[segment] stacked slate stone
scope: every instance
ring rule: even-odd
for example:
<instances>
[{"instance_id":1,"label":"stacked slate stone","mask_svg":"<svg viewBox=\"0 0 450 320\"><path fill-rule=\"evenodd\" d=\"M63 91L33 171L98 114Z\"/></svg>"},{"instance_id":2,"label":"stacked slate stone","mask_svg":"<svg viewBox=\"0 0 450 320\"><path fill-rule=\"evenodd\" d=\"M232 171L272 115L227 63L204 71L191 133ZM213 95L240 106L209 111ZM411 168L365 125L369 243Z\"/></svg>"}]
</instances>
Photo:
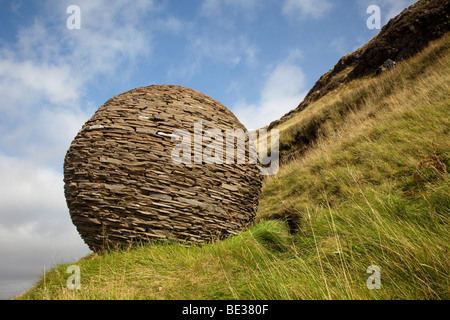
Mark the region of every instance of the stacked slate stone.
<instances>
[{"instance_id":1,"label":"stacked slate stone","mask_svg":"<svg viewBox=\"0 0 450 320\"><path fill-rule=\"evenodd\" d=\"M248 227L256 214L261 186L261 175L256 165L248 163L249 155L247 151L245 164L230 163L212 164L189 162L175 163L171 155L174 147L181 143L172 137L175 130L184 129L194 136L194 121L203 121L203 130L207 129L209 125L224 132L228 129L246 129L227 108L211 98L197 91L183 87L167 85L156 85L134 89L114 97L98 109L91 119L86 122L72 143L66 155L64 167L65 196L72 220L78 231L91 250L100 251L109 248L126 247L155 240L178 241L187 244L200 244L234 235ZM202 141L202 149L210 144ZM247 139L246 151L250 150Z\"/></svg>"}]
</instances>

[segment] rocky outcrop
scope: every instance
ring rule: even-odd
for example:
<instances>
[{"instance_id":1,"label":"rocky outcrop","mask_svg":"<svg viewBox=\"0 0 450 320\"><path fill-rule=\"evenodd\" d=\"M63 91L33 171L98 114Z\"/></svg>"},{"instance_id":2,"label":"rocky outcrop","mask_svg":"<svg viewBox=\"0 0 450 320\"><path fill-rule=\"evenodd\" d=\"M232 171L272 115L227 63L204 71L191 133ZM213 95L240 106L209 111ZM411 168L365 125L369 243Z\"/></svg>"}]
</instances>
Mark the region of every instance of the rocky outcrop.
<instances>
[{"instance_id":1,"label":"rocky outcrop","mask_svg":"<svg viewBox=\"0 0 450 320\"><path fill-rule=\"evenodd\" d=\"M379 75L383 73L391 70L395 68L397 64L398 63L390 59L388 59L377 69L376 74Z\"/></svg>"},{"instance_id":2,"label":"rocky outcrop","mask_svg":"<svg viewBox=\"0 0 450 320\"><path fill-rule=\"evenodd\" d=\"M369 75L382 73L385 62L389 60L397 63L414 55L426 47L432 41L441 37L450 31L450 0L419 0L396 17L390 20L374 38L362 47L354 52L342 57L336 65L319 79L298 107L289 112L280 119L271 123L267 129L271 129L288 120L295 114L303 110L312 102L317 100L338 87L355 79Z\"/></svg>"},{"instance_id":3,"label":"rocky outcrop","mask_svg":"<svg viewBox=\"0 0 450 320\"><path fill-rule=\"evenodd\" d=\"M227 129L246 129L233 114L218 102L197 91L178 86L160 85L134 89L108 100L82 128L72 143L66 155L64 169L65 194L71 217L81 236L92 250L99 251L107 247L122 247L155 240L171 240L199 244L233 235L249 226L256 214L261 186L261 176L257 167L248 163L243 164L227 163L220 164L190 161L179 163L173 162L172 151L180 142L173 138L175 130L184 130L194 137L195 121L203 121L203 131L212 126L222 132ZM204 150L210 143L201 140L200 148Z\"/></svg>"}]
</instances>

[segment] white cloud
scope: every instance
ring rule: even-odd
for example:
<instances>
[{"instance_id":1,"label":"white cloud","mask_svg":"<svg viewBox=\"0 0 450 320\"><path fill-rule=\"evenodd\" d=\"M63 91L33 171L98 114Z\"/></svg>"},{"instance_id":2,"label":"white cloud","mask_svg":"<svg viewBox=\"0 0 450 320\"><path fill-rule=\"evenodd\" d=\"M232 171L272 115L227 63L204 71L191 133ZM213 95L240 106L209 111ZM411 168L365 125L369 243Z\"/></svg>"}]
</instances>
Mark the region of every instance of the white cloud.
<instances>
[{"instance_id":1,"label":"white cloud","mask_svg":"<svg viewBox=\"0 0 450 320\"><path fill-rule=\"evenodd\" d=\"M170 67L168 73L169 78L177 80L180 79L188 79L200 72L205 61L219 63L227 66L231 68L244 65L250 67L256 65L258 60L257 56L259 49L244 35L237 37L225 34L219 35L215 33L208 33L199 35L193 30L186 36L190 39L185 49L187 53L186 58Z\"/></svg>"},{"instance_id":2,"label":"white cloud","mask_svg":"<svg viewBox=\"0 0 450 320\"><path fill-rule=\"evenodd\" d=\"M157 24L157 25L161 31L166 32L170 32L177 35L181 34L185 29L190 27L190 24L174 16L170 15L170 16L160 19L158 19Z\"/></svg>"},{"instance_id":3,"label":"white cloud","mask_svg":"<svg viewBox=\"0 0 450 320\"><path fill-rule=\"evenodd\" d=\"M344 37L336 37L329 45L329 46L342 56L349 53L351 51L348 49L348 45L346 43L346 38Z\"/></svg>"},{"instance_id":4,"label":"white cloud","mask_svg":"<svg viewBox=\"0 0 450 320\"><path fill-rule=\"evenodd\" d=\"M80 94L80 89L81 85L80 80L72 77L70 66L66 65L57 66L45 63L37 63L30 60L20 61L7 59L0 57L0 79L2 96L11 104L7 105L3 104L0 108L10 108L17 98L22 102L31 94L36 94L53 104L58 104L78 101L77 100Z\"/></svg>"},{"instance_id":5,"label":"white cloud","mask_svg":"<svg viewBox=\"0 0 450 320\"><path fill-rule=\"evenodd\" d=\"M141 28L150 24L146 21L149 13L156 9L152 1L113 1L99 0L93 1L83 0L77 1L81 14L81 30L69 30L66 26L66 19L70 16L66 12L66 7L72 3L66 0L57 2L47 1L47 17L37 17L31 25L25 24L20 28L17 36L18 40L14 47L9 49L16 61L30 60L37 64L45 64L57 67L69 67L72 75L82 78L85 82L100 74L113 73L123 61L127 63L133 62L136 57L151 54L151 28Z\"/></svg>"},{"instance_id":6,"label":"white cloud","mask_svg":"<svg viewBox=\"0 0 450 320\"><path fill-rule=\"evenodd\" d=\"M188 80L203 70L206 64L212 63L231 68L239 66L254 67L258 62L259 49L242 28L243 24L252 19L260 3L256 0L245 1L235 0L204 0L201 5L199 11L200 18L189 22L170 18L165 21L159 21L159 24L177 35L182 34L185 46L180 49L184 51L184 58L173 62L170 66L167 74L171 81Z\"/></svg>"},{"instance_id":7,"label":"white cloud","mask_svg":"<svg viewBox=\"0 0 450 320\"><path fill-rule=\"evenodd\" d=\"M19 29L16 42L3 47L0 51L0 93L2 100L0 107L0 150L10 155L31 158L43 165L61 165L61 161L71 140L92 111L80 106L86 105L85 96L89 86L100 76L126 78L136 58L151 53L151 38L146 30L142 30L143 20L148 12L154 9L151 1L128 1L115 2L78 0L81 11L81 30L70 30L66 28L66 9L70 1L48 2L47 18L37 18L29 25L25 25ZM116 75L117 69L122 71L120 75Z\"/></svg>"},{"instance_id":8,"label":"white cloud","mask_svg":"<svg viewBox=\"0 0 450 320\"><path fill-rule=\"evenodd\" d=\"M37 166L31 161L0 155L0 257L0 297L4 292L3 283L13 283L31 279L39 275L44 265L49 269L53 263L72 261L90 252L88 248L81 239L70 219L69 213L64 199L62 174L52 169Z\"/></svg>"},{"instance_id":9,"label":"white cloud","mask_svg":"<svg viewBox=\"0 0 450 320\"><path fill-rule=\"evenodd\" d=\"M64 41L71 44L68 57L71 64L83 69L83 78L87 79L91 76L101 73L110 73L115 71L122 62L133 62L136 57L151 54L151 35L148 29L143 29L142 25L149 25L145 21L146 15L155 8L152 1L107 1L103 0L91 1L85 0L78 2L81 12L81 30L64 30ZM62 47L66 43L60 43Z\"/></svg>"},{"instance_id":10,"label":"white cloud","mask_svg":"<svg viewBox=\"0 0 450 320\"><path fill-rule=\"evenodd\" d=\"M258 103L250 104L244 100L238 101L232 108L233 112L248 130L254 130L268 125L273 121L278 119L285 114L296 107L306 95L305 86L305 76L301 68L297 65L297 61L301 56L300 50L294 50L289 53L288 57L273 67L268 74L264 84L260 92L260 97Z\"/></svg>"},{"instance_id":11,"label":"white cloud","mask_svg":"<svg viewBox=\"0 0 450 320\"><path fill-rule=\"evenodd\" d=\"M255 9L258 4L258 0L248 0L244 1L240 0L204 0L201 7L200 11L202 15L209 16L220 16L223 12L225 6L231 8L236 9L245 14L249 14L253 9Z\"/></svg>"},{"instance_id":12,"label":"white cloud","mask_svg":"<svg viewBox=\"0 0 450 320\"><path fill-rule=\"evenodd\" d=\"M208 34L208 36L196 38L192 43L192 50L197 54L212 60L223 62L230 65L235 65L240 62L243 61L250 64L255 63L256 57L258 50L253 44L251 44L245 36L235 37L214 37Z\"/></svg>"},{"instance_id":13,"label":"white cloud","mask_svg":"<svg viewBox=\"0 0 450 320\"><path fill-rule=\"evenodd\" d=\"M205 0L202 4L201 8L200 10L202 15L210 16L211 15L216 15L220 13L222 4L220 0Z\"/></svg>"},{"instance_id":14,"label":"white cloud","mask_svg":"<svg viewBox=\"0 0 450 320\"><path fill-rule=\"evenodd\" d=\"M285 0L282 9L282 13L288 17L291 18L301 19L306 18L311 18L316 19L320 18L330 11L333 5L329 0Z\"/></svg>"},{"instance_id":15,"label":"white cloud","mask_svg":"<svg viewBox=\"0 0 450 320\"><path fill-rule=\"evenodd\" d=\"M61 166L61 162L70 142L89 116L80 106L80 98L83 87L82 81L71 76L71 69L70 65L57 66L28 60L20 61L4 58L0 54L0 94L4 102L0 105L0 147L2 151L13 155L31 159L37 164Z\"/></svg>"},{"instance_id":16,"label":"white cloud","mask_svg":"<svg viewBox=\"0 0 450 320\"><path fill-rule=\"evenodd\" d=\"M3 227L14 228L18 228L25 222L30 225L36 223L44 224L48 217L56 216L67 211L63 193L63 179L62 174L52 169L36 166L33 162L18 158L10 157L0 154L0 175L2 178L0 184L1 219L0 223Z\"/></svg>"}]
</instances>

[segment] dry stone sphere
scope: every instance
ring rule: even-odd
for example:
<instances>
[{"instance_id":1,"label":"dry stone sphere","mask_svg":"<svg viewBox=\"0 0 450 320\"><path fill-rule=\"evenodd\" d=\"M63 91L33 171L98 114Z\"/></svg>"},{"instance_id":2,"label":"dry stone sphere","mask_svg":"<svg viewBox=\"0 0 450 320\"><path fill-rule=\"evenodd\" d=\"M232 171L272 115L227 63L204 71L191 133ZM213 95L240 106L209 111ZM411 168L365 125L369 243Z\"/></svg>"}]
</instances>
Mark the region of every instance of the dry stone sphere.
<instances>
[{"instance_id":1,"label":"dry stone sphere","mask_svg":"<svg viewBox=\"0 0 450 320\"><path fill-rule=\"evenodd\" d=\"M202 153L215 139L202 137L202 133L210 129L217 129L224 134L226 129L246 129L224 105L199 92L181 86L155 85L135 89L116 96L109 100L97 110L91 119L86 122L73 141L66 155L64 167L65 196L72 220L78 231L91 250L100 251L110 248L125 247L153 241L177 241L187 244L200 244L234 235L247 228L254 218L257 209L261 187L261 175L257 166L247 161L242 164L235 162L212 163L200 158L200 162L194 160L198 148ZM173 161L173 149L181 144L182 137L173 135L176 130L185 130L192 140L192 155L180 153L185 161ZM201 132L193 132L197 124L202 124ZM245 158L249 160L250 149L246 149ZM194 140L200 136L202 140L196 145Z\"/></svg>"}]
</instances>

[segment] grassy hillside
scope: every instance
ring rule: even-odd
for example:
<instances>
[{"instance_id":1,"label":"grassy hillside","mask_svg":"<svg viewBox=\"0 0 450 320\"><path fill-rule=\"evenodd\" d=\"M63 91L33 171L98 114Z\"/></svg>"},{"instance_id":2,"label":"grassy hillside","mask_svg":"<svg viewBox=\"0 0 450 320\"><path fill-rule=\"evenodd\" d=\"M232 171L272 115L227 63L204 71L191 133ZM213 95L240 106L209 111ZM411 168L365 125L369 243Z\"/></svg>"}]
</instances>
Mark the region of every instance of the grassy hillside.
<instances>
[{"instance_id":1,"label":"grassy hillside","mask_svg":"<svg viewBox=\"0 0 450 320\"><path fill-rule=\"evenodd\" d=\"M286 163L277 175L264 181L257 222L246 232L221 242L190 248L169 244L161 244L99 255L93 254L77 262L81 272L81 289L69 290L66 285L68 265L59 265L44 275L40 282L19 299L450 299L450 178L450 36L446 36L413 58L398 65L394 70L377 77L356 80L318 100L281 126L280 142ZM377 265L381 270L381 290L369 290L366 285L367 267Z\"/></svg>"}]
</instances>

